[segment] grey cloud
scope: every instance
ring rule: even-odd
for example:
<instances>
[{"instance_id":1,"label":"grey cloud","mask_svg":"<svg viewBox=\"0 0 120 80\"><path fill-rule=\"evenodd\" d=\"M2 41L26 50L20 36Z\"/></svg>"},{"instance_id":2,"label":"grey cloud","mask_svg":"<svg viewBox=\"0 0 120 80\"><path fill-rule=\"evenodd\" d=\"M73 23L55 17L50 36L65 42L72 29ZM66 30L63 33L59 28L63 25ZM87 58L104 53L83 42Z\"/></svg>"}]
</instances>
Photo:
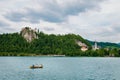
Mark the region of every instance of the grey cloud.
<instances>
[{"instance_id":1,"label":"grey cloud","mask_svg":"<svg viewBox=\"0 0 120 80\"><path fill-rule=\"evenodd\" d=\"M6 18L11 20L12 21L19 22L23 20L23 18L27 15L23 14L22 14L18 12L13 12L9 14L6 14L4 15Z\"/></svg>"},{"instance_id":2,"label":"grey cloud","mask_svg":"<svg viewBox=\"0 0 120 80\"><path fill-rule=\"evenodd\" d=\"M3 33L8 33L15 32L17 31L13 28L9 27L2 27L4 28L0 27L0 34Z\"/></svg>"},{"instance_id":3,"label":"grey cloud","mask_svg":"<svg viewBox=\"0 0 120 80\"><path fill-rule=\"evenodd\" d=\"M5 27L2 29L9 31L15 31L15 29L10 27Z\"/></svg>"},{"instance_id":4,"label":"grey cloud","mask_svg":"<svg viewBox=\"0 0 120 80\"><path fill-rule=\"evenodd\" d=\"M10 28L10 24L9 24L6 22L0 21L0 34L5 32L12 31L13 31L13 28Z\"/></svg>"},{"instance_id":5,"label":"grey cloud","mask_svg":"<svg viewBox=\"0 0 120 80\"><path fill-rule=\"evenodd\" d=\"M114 36L120 34L120 25L118 26L119 25L114 26L116 25L112 26L113 27L110 26L108 27L111 27L111 30L105 29L101 32L99 33L96 34L102 36L100 37L104 37L108 36L106 37Z\"/></svg>"},{"instance_id":6,"label":"grey cloud","mask_svg":"<svg viewBox=\"0 0 120 80\"><path fill-rule=\"evenodd\" d=\"M0 27L5 27L9 26L9 24L5 22L1 21L0 22Z\"/></svg>"},{"instance_id":7,"label":"grey cloud","mask_svg":"<svg viewBox=\"0 0 120 80\"><path fill-rule=\"evenodd\" d=\"M80 13L84 12L90 9L97 8L99 3L104 0L74 0L73 3L69 3L69 2L65 4L67 6L63 7L56 1L58 0L47 1L49 0L41 1L42 0L38 1L38 4L34 4L34 6L39 4L40 7L40 4L43 8L43 9L39 11L40 10L35 10L32 8L25 8L27 12L28 13L24 13L24 14L20 12L11 12L4 15L4 17L12 21L17 22L25 21L28 22L37 23L41 20L44 20L50 22L62 22L70 15L76 15ZM24 20L24 18L28 19L29 20ZM28 4L27 2L26 5Z\"/></svg>"},{"instance_id":8,"label":"grey cloud","mask_svg":"<svg viewBox=\"0 0 120 80\"><path fill-rule=\"evenodd\" d=\"M62 16L60 17L56 14L58 13L55 13L49 10L46 10L42 12L38 12L34 10L28 10L28 13L25 17L29 19L31 23L32 22L33 22L37 23L40 19L51 22L59 22L63 21ZM27 15L28 15L28 16L27 17Z\"/></svg>"},{"instance_id":9,"label":"grey cloud","mask_svg":"<svg viewBox=\"0 0 120 80\"><path fill-rule=\"evenodd\" d=\"M111 27L111 30L107 30L103 32L104 34L104 36L114 36L118 34L120 34L120 24L115 24L117 25L108 26Z\"/></svg>"},{"instance_id":10,"label":"grey cloud","mask_svg":"<svg viewBox=\"0 0 120 80\"><path fill-rule=\"evenodd\" d=\"M92 0L94 1L90 0L75 0L76 2L70 5L68 5L68 7L64 10L67 10L63 13L66 15L76 15L81 12L84 12L90 9L96 8L100 9L98 8L99 6L98 7L99 3L103 0ZM81 3L81 1L82 1L82 2Z\"/></svg>"},{"instance_id":11,"label":"grey cloud","mask_svg":"<svg viewBox=\"0 0 120 80\"><path fill-rule=\"evenodd\" d=\"M120 24L118 25L114 25L113 28L114 32L119 33L120 35Z\"/></svg>"}]
</instances>

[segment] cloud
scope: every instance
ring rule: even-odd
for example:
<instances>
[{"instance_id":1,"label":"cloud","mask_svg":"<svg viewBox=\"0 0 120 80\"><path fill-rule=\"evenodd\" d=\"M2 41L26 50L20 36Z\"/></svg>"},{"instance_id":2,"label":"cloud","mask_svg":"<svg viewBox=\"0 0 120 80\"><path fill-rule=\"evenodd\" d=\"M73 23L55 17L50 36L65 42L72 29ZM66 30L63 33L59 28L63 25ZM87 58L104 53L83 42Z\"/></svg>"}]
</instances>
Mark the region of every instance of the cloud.
<instances>
[{"instance_id":1,"label":"cloud","mask_svg":"<svg viewBox=\"0 0 120 80\"><path fill-rule=\"evenodd\" d=\"M11 20L12 21L18 22L22 21L25 16L25 15L18 12L15 12L10 15L9 14L5 15L6 18Z\"/></svg>"},{"instance_id":2,"label":"cloud","mask_svg":"<svg viewBox=\"0 0 120 80\"><path fill-rule=\"evenodd\" d=\"M2 28L10 26L9 24L2 21L0 21L0 27L4 27Z\"/></svg>"},{"instance_id":3,"label":"cloud","mask_svg":"<svg viewBox=\"0 0 120 80\"><path fill-rule=\"evenodd\" d=\"M22 7L22 10L23 8L26 12L27 13L22 13L21 10L17 11L12 11L5 14L4 13L4 17L10 20L11 21L16 22L20 22L24 21L34 23L39 23L40 20L48 21L49 22L53 22L57 23L62 22L65 20L66 20L67 17L71 15L76 15L83 12L93 9L97 8L96 9L100 6L98 6L101 1L104 1L102 0L96 0L92 1L88 0L60 0L62 1L56 0L36 0L36 1L27 6L23 7L25 8ZM33 8L35 7L30 7L33 5L37 7L35 8L39 8L37 9ZM29 1L32 2L32 0ZM24 4L27 5L27 4L28 3Z\"/></svg>"},{"instance_id":4,"label":"cloud","mask_svg":"<svg viewBox=\"0 0 120 80\"><path fill-rule=\"evenodd\" d=\"M39 30L49 34L62 34L73 33L81 35L84 38L92 40L104 41L115 42L120 42L120 32L120 23L119 25L120 17L120 9L119 11L120 5L119 6L120 1L118 0L33 0L11 0L13 1L7 0L3 0L1 1L0 2L0 22L0 33L17 32L19 32L20 31L22 27L29 26L33 28L39 28Z\"/></svg>"},{"instance_id":5,"label":"cloud","mask_svg":"<svg viewBox=\"0 0 120 80\"><path fill-rule=\"evenodd\" d=\"M47 31L54 31L55 29L54 28L44 27L44 30Z\"/></svg>"}]
</instances>

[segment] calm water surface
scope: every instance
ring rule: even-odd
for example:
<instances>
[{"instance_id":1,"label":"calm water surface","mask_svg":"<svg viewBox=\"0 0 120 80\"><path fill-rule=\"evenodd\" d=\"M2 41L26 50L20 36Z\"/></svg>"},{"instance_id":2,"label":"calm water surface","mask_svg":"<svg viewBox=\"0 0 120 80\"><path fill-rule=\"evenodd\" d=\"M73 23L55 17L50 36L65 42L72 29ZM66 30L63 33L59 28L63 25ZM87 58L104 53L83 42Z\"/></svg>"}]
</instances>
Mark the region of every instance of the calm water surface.
<instances>
[{"instance_id":1,"label":"calm water surface","mask_svg":"<svg viewBox=\"0 0 120 80\"><path fill-rule=\"evenodd\" d=\"M120 80L120 58L96 58L78 57L0 57L0 80ZM44 68L42 69L29 69L29 65L30 66L34 64L43 64Z\"/></svg>"}]
</instances>

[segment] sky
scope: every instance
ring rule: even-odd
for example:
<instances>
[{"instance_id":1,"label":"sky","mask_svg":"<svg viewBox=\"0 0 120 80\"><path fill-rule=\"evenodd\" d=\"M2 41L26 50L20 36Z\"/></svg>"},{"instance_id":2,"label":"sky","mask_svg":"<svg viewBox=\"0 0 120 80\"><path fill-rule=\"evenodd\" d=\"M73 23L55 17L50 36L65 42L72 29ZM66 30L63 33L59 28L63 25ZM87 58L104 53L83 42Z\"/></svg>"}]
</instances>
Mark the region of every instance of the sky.
<instances>
[{"instance_id":1,"label":"sky","mask_svg":"<svg viewBox=\"0 0 120 80\"><path fill-rule=\"evenodd\" d=\"M7 33L9 33L20 32L21 28L28 26L34 29L35 28L36 28L45 33L50 34L66 34L71 33L81 35L83 38L94 41L94 40L98 41L107 42L113 42L117 43L120 42L120 17L120 0L0 0L0 34Z\"/></svg>"}]
</instances>

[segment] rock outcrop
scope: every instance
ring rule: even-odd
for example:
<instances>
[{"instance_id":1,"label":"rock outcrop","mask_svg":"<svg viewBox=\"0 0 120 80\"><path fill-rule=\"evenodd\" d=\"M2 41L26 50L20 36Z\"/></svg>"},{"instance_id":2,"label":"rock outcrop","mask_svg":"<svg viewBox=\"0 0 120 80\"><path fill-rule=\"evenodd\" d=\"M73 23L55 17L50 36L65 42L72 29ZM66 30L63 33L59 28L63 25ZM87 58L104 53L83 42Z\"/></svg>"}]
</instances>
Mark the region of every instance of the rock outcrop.
<instances>
[{"instance_id":1,"label":"rock outcrop","mask_svg":"<svg viewBox=\"0 0 120 80\"><path fill-rule=\"evenodd\" d=\"M80 41L76 41L77 44L81 47L81 51L87 51L88 50L88 46L84 43L83 43Z\"/></svg>"},{"instance_id":2,"label":"rock outcrop","mask_svg":"<svg viewBox=\"0 0 120 80\"><path fill-rule=\"evenodd\" d=\"M37 32L34 28L34 30L28 27L25 27L24 29L23 27L20 33L22 36L23 37L28 41L26 42L30 42L34 40L34 39L38 39Z\"/></svg>"}]
</instances>

